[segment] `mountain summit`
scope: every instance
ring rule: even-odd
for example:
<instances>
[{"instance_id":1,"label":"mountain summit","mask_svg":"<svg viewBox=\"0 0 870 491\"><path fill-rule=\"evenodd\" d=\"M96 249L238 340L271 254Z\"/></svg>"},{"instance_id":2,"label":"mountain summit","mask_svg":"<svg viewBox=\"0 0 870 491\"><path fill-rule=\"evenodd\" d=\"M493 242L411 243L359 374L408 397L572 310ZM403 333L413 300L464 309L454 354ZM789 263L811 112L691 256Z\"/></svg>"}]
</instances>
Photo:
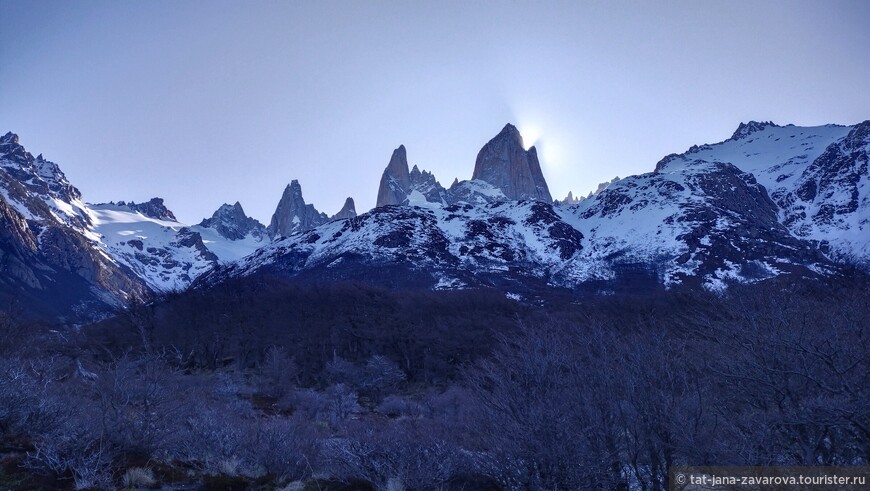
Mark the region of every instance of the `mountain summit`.
<instances>
[{"instance_id":1,"label":"mountain summit","mask_svg":"<svg viewBox=\"0 0 870 491\"><path fill-rule=\"evenodd\" d=\"M548 202L552 202L552 198L542 173L536 150L534 146L525 151L522 137L515 126L507 124L498 135L489 141L479 152L476 161L472 179L485 181L501 191L508 199L517 200L530 199Z\"/></svg>"},{"instance_id":2,"label":"mountain summit","mask_svg":"<svg viewBox=\"0 0 870 491\"><path fill-rule=\"evenodd\" d=\"M401 145L393 151L390 161L382 174L376 202L376 207L388 205L402 205L410 191L410 176L405 145Z\"/></svg>"},{"instance_id":3,"label":"mountain summit","mask_svg":"<svg viewBox=\"0 0 870 491\"><path fill-rule=\"evenodd\" d=\"M389 162L382 175L377 196L376 207L380 207L388 205L410 205L428 202L444 204L448 201L446 191L436 179L432 173L424 170L420 170L416 165L409 171L406 150L404 145L400 145L393 153Z\"/></svg>"},{"instance_id":4,"label":"mountain summit","mask_svg":"<svg viewBox=\"0 0 870 491\"><path fill-rule=\"evenodd\" d=\"M286 188L273 215L267 230L271 237L285 237L297 232L306 231L329 221L329 217L324 213L319 212L312 204L306 204L303 198L301 186L295 178Z\"/></svg>"},{"instance_id":5,"label":"mountain summit","mask_svg":"<svg viewBox=\"0 0 870 491\"><path fill-rule=\"evenodd\" d=\"M224 204L217 209L213 214L211 218L205 219L199 224L200 227L213 228L222 236L230 240L240 240L251 234L257 237L265 236L265 227L258 221L246 215L240 203L237 201L234 205Z\"/></svg>"},{"instance_id":6,"label":"mountain summit","mask_svg":"<svg viewBox=\"0 0 870 491\"><path fill-rule=\"evenodd\" d=\"M525 150L522 137L515 126L507 124L498 135L489 141L479 152L471 181L455 181L448 191L439 183L431 172L419 169L416 165L409 171L406 149L403 144L394 150L390 160L382 175L375 207L390 205L420 205L425 206L429 203L445 205L449 204L492 203L503 201L529 200L552 202L552 198L541 170L535 147Z\"/></svg>"},{"instance_id":7,"label":"mountain summit","mask_svg":"<svg viewBox=\"0 0 870 491\"><path fill-rule=\"evenodd\" d=\"M353 218L357 216L357 214L354 201L352 197L348 197L340 211L331 217L332 220L343 219L348 219Z\"/></svg>"}]
</instances>

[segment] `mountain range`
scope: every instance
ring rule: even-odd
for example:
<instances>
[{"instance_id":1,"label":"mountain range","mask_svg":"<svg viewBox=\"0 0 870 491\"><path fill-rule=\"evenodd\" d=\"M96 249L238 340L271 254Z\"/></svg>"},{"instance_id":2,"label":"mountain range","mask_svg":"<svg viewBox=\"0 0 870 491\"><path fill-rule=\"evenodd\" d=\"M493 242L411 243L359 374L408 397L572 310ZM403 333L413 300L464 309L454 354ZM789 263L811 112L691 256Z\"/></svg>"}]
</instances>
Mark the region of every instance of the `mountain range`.
<instances>
[{"instance_id":1,"label":"mountain range","mask_svg":"<svg viewBox=\"0 0 870 491\"><path fill-rule=\"evenodd\" d=\"M180 223L159 197L144 202L87 203L55 163L29 153L11 131L0 138L0 300L33 316L75 322L104 315L131 302L143 302L163 293L213 285L229 279L256 274L274 274L306 281L358 281L393 288L455 289L483 287L500 288L513 298L550 288L606 293L626 288L697 286L721 291L734 282L752 282L783 275L812 278L838 274L844 267L870 267L870 186L868 182L869 120L853 126L833 125L802 127L754 121L740 124L731 137L719 143L700 145L662 159L649 173L611 180L585 196L553 201L534 146L526 149L519 131L510 123L480 149L470 179L444 187L431 172L409 165L406 147L395 148L382 175L375 208L358 216L352 198L332 217L305 202L299 181L288 183L267 226L246 215L240 203L225 204L195 226Z\"/></svg>"}]
</instances>

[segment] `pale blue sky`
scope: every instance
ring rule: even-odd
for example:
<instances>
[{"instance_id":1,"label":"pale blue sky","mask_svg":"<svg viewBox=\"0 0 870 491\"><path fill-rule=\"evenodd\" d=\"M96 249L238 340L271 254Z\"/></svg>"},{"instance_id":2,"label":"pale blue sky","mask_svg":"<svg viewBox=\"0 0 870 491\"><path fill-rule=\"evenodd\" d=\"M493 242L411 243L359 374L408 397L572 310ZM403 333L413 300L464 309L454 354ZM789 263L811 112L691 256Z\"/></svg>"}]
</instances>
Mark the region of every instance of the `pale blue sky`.
<instances>
[{"instance_id":1,"label":"pale blue sky","mask_svg":"<svg viewBox=\"0 0 870 491\"><path fill-rule=\"evenodd\" d=\"M395 147L405 143L410 161L432 171L446 187L455 178L470 179L477 150L510 121L529 137L536 132L545 175L554 197L587 192L611 177L651 171L663 155L727 138L740 122L752 119L808 125L831 123L852 124L870 118L870 1L587 2L463 1L459 2L385 1L62 1L0 0L0 132L15 131L28 149L58 163L89 201L142 200L161 195L182 221L194 224L225 202L239 201L252 216L267 223L287 182L299 178L306 200L329 214L337 212L349 194L361 212L373 207L380 175Z\"/></svg>"}]
</instances>

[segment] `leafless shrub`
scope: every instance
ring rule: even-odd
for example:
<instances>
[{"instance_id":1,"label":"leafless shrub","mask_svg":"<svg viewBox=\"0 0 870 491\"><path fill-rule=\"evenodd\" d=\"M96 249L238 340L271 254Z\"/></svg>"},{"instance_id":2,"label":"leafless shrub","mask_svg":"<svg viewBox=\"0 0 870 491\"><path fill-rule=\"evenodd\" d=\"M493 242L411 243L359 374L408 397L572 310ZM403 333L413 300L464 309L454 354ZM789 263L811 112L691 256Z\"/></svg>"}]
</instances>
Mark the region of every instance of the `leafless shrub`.
<instances>
[{"instance_id":1,"label":"leafless shrub","mask_svg":"<svg viewBox=\"0 0 870 491\"><path fill-rule=\"evenodd\" d=\"M151 469L139 467L133 467L126 470L123 475L121 482L127 488L150 488L156 486L157 482Z\"/></svg>"},{"instance_id":2,"label":"leafless shrub","mask_svg":"<svg viewBox=\"0 0 870 491\"><path fill-rule=\"evenodd\" d=\"M376 412L392 417L401 417L418 418L423 416L425 410L422 405L406 397L395 395L389 395L376 407Z\"/></svg>"},{"instance_id":3,"label":"leafless shrub","mask_svg":"<svg viewBox=\"0 0 870 491\"><path fill-rule=\"evenodd\" d=\"M323 411L324 415L331 425L335 426L351 417L363 411L363 409L358 402L358 394L344 384L340 383L329 387L323 393L325 404Z\"/></svg>"},{"instance_id":4,"label":"leafless shrub","mask_svg":"<svg viewBox=\"0 0 870 491\"><path fill-rule=\"evenodd\" d=\"M354 426L348 437L328 439L323 444L323 465L340 478L361 478L373 483L380 489L401 485L411 489L437 489L442 486L454 475L469 468L461 453L446 441L431 438L423 428L405 425L388 424L384 426L361 423Z\"/></svg>"}]
</instances>

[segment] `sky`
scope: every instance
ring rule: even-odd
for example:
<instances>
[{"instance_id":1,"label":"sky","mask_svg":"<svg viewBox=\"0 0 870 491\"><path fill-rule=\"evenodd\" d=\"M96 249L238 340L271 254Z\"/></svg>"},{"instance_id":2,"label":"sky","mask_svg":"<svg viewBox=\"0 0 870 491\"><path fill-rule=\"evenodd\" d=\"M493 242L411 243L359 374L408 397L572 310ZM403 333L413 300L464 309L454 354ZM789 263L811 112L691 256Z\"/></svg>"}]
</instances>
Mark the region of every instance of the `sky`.
<instances>
[{"instance_id":1,"label":"sky","mask_svg":"<svg viewBox=\"0 0 870 491\"><path fill-rule=\"evenodd\" d=\"M197 223L222 204L240 201L248 214L267 224L287 183L299 179L305 200L331 216L352 196L360 213L374 207L379 180L394 148L405 144L410 164L432 171L443 185L471 177L477 151L509 121L519 128L528 145L535 143L553 197L587 193L612 177L650 172L664 155L728 138L741 121L770 120L783 125L854 124L870 118L870 1L800 1L490 1L198 1L0 0L0 132L14 131L27 149L57 163L89 202L144 201L158 195L183 223Z\"/></svg>"}]
</instances>

